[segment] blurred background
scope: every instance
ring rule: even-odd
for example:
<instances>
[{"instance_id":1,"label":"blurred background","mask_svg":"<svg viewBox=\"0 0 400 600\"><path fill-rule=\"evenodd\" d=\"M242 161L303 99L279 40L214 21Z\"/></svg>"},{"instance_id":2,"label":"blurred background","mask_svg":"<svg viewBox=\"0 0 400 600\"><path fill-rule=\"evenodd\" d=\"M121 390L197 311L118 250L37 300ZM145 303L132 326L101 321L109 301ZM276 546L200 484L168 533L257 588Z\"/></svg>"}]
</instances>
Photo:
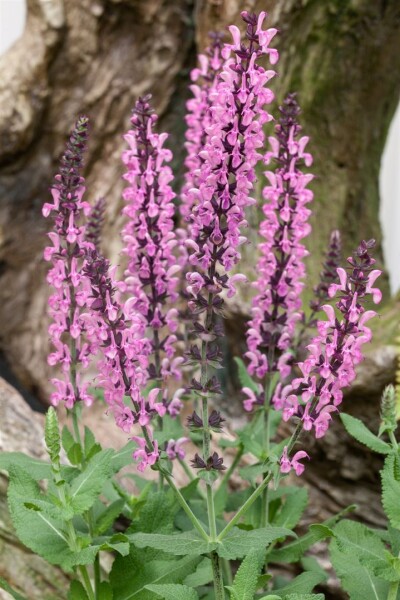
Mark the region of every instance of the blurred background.
<instances>
[{"instance_id":1,"label":"blurred background","mask_svg":"<svg viewBox=\"0 0 400 600\"><path fill-rule=\"evenodd\" d=\"M360 370L357 382L345 397L345 410L378 427L380 395L384 386L394 380L399 317L397 294L400 288L400 171L400 0L154 0L0 0L0 375L14 385L35 409L45 406L49 391L47 298L46 269L42 256L48 225L41 216L68 132L79 113L91 118L91 135L85 172L88 201L104 196L108 205L103 250L117 262L120 249L122 171L120 156L124 143L121 137L129 127L130 112L138 95L152 93L156 110L160 115L160 129L169 132L178 192L184 157L184 118L190 71L195 65L197 53L208 44L208 31L226 30L227 24L240 23L240 10L268 11L270 25L280 29L277 45L281 56L272 86L277 99L272 111L288 92L297 92L304 134L311 137L309 148L314 156L312 233L307 242L310 253L307 265L309 290L316 283L331 230L337 228L342 232L344 257L349 255L362 239L376 238L378 264L386 269L385 297L375 329L374 344ZM379 460L354 445L337 422L321 444L315 442L305 480L313 495L316 518L324 518L351 502L358 502L372 525L378 526L382 523L377 477ZM240 353L250 298L244 295L230 307L227 323L228 362L234 394L236 378L229 356ZM22 421L14 422L16 415L5 417L10 393L15 407L18 401L9 387L4 394L0 384L0 418L12 434L22 435L23 421L34 422L21 407ZM245 254L245 269L251 277L254 266L254 250ZM260 212L255 210L250 217L255 238ZM340 598L338 590L331 597Z\"/></svg>"}]
</instances>

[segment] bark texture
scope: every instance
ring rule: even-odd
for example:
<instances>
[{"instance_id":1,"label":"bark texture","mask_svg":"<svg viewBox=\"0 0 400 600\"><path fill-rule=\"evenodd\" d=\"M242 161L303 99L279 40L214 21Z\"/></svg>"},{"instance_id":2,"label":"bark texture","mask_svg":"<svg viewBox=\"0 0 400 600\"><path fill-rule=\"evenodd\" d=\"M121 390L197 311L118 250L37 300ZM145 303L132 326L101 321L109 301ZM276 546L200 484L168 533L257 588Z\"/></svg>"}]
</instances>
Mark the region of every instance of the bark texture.
<instances>
[{"instance_id":1,"label":"bark texture","mask_svg":"<svg viewBox=\"0 0 400 600\"><path fill-rule=\"evenodd\" d=\"M47 336L45 267L42 260L46 226L41 216L41 206L48 198L48 192L67 133L78 114L86 113L92 118L92 132L86 169L89 199L105 196L108 202L105 249L111 258L118 258L121 197L122 186L120 152L123 146L121 136L128 127L130 111L137 96L151 91L157 111L162 115L161 126L171 131L170 143L175 151L175 166L178 173L182 170L184 125L183 118L189 67L194 64L196 51L206 46L208 30L224 29L228 23L239 22L241 9L269 11L271 24L280 27L279 47L281 54L275 88L279 101L287 91L297 91L303 114L304 131L311 136L315 165L313 233L308 243L313 259L308 261L312 281L319 271L319 258L333 226L342 228L347 252L362 237L381 237L378 221L378 172L385 136L400 93L400 4L395 0L332 0L324 3L317 0L258 1L213 0L28 0L28 20L23 36L0 60L0 345L11 368L29 390L45 398L48 374L44 359L48 351ZM247 252L247 270L251 271L255 252ZM259 216L256 211L250 218L255 229Z\"/></svg>"}]
</instances>

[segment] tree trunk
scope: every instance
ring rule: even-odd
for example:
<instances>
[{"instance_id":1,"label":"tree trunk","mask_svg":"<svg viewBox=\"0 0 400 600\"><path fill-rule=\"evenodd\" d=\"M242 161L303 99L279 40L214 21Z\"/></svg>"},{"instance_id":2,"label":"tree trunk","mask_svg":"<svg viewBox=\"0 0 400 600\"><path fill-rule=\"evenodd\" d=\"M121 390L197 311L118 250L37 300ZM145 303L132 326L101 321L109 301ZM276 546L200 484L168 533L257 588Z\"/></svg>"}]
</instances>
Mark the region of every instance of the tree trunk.
<instances>
[{"instance_id":1,"label":"tree trunk","mask_svg":"<svg viewBox=\"0 0 400 600\"><path fill-rule=\"evenodd\" d=\"M87 113L93 122L86 168L88 199L105 196L108 202L105 250L111 258L118 260L122 179L121 149L124 145L121 136L128 127L130 111L138 94L153 93L156 110L162 115L161 128L171 131L170 143L175 152L175 167L181 173L183 157L184 111L189 68L194 65L196 49L206 45L208 32L238 21L241 8L270 11L270 24L280 27L279 46L281 57L274 86L279 100L289 91L297 91L303 114L304 133L310 135L315 164L313 232L308 241L313 259L308 261L311 282L316 279L321 256L331 229L338 226L344 234L345 252L349 252L361 237L381 239L378 217L378 172L385 136L398 99L400 82L400 3L396 0L333 0L329 2L290 0L285 1L189 0L28 0L28 21L22 38L0 60L0 317L1 347L9 364L27 388L45 398L49 374L45 359L48 352L46 306L48 292L42 255L47 225L41 217L41 205L46 201L66 135L78 114ZM253 251L246 256L247 270L252 270ZM255 231L258 219L256 213L251 219Z\"/></svg>"}]
</instances>

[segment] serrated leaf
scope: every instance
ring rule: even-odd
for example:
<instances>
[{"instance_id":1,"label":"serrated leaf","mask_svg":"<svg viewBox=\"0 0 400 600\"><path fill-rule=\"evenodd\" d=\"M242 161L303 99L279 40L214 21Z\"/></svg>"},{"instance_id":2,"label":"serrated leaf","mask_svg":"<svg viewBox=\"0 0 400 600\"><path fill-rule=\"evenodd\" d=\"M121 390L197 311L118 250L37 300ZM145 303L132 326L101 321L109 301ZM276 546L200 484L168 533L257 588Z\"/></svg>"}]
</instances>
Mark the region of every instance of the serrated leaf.
<instances>
[{"instance_id":1,"label":"serrated leaf","mask_svg":"<svg viewBox=\"0 0 400 600\"><path fill-rule=\"evenodd\" d=\"M374 435L360 420L345 413L340 413L340 417L348 433L358 441L377 453L389 455L392 451L391 446Z\"/></svg>"},{"instance_id":2,"label":"serrated leaf","mask_svg":"<svg viewBox=\"0 0 400 600\"><path fill-rule=\"evenodd\" d=\"M396 529L400 529L400 505L399 501L400 493L400 481L397 480L396 475L395 463L398 459L394 456L390 456L385 459L384 467L381 472L382 490L382 502L385 513L387 516L392 527Z\"/></svg>"},{"instance_id":3,"label":"serrated leaf","mask_svg":"<svg viewBox=\"0 0 400 600\"><path fill-rule=\"evenodd\" d=\"M188 555L193 555L197 556L211 552L217 548L217 543L209 543L198 536L196 532L191 532L177 533L168 535L149 533L137 533L128 535L129 541L139 548L151 547L177 556Z\"/></svg>"},{"instance_id":4,"label":"serrated leaf","mask_svg":"<svg viewBox=\"0 0 400 600\"><path fill-rule=\"evenodd\" d=\"M115 551L122 556L128 556L130 548L129 541L126 535L121 533L117 533L112 536L104 542L103 542L99 548L101 550Z\"/></svg>"},{"instance_id":5,"label":"serrated leaf","mask_svg":"<svg viewBox=\"0 0 400 600\"><path fill-rule=\"evenodd\" d=\"M112 600L154 600L154 593L145 587L149 585L159 584L182 583L185 578L197 568L200 558L191 556L181 558L177 560L163 560L147 561L143 555L143 551L139 551L131 547L130 554L126 557L117 557L113 564L110 576L110 581L114 596Z\"/></svg>"},{"instance_id":6,"label":"serrated leaf","mask_svg":"<svg viewBox=\"0 0 400 600\"><path fill-rule=\"evenodd\" d=\"M285 527L292 530L298 523L308 503L308 494L307 489L303 487L304 488L298 488L296 494L292 494L286 497L282 506L273 519L273 525Z\"/></svg>"},{"instance_id":7,"label":"serrated leaf","mask_svg":"<svg viewBox=\"0 0 400 600\"><path fill-rule=\"evenodd\" d=\"M70 588L68 593L67 600L89 600L87 593L82 583L76 580L71 582Z\"/></svg>"},{"instance_id":8,"label":"serrated leaf","mask_svg":"<svg viewBox=\"0 0 400 600\"><path fill-rule=\"evenodd\" d=\"M251 550L245 558L239 568L235 576L232 586L227 587L231 596L231 600L252 600L256 591L258 583L258 577L264 563L265 554L265 550Z\"/></svg>"},{"instance_id":9,"label":"serrated leaf","mask_svg":"<svg viewBox=\"0 0 400 600\"><path fill-rule=\"evenodd\" d=\"M146 590L147 589L154 592L161 598L165 600L198 600L199 596L195 590L185 585L175 584L154 584L146 586Z\"/></svg>"},{"instance_id":10,"label":"serrated leaf","mask_svg":"<svg viewBox=\"0 0 400 600\"><path fill-rule=\"evenodd\" d=\"M296 537L296 534L287 529L279 527L268 527L246 531L235 526L229 534L218 544L217 551L220 557L232 560L243 558L254 549L260 550L265 548L274 541L280 538L286 538L287 536Z\"/></svg>"},{"instance_id":11,"label":"serrated leaf","mask_svg":"<svg viewBox=\"0 0 400 600\"><path fill-rule=\"evenodd\" d=\"M64 425L62 429L61 440L62 446L67 455L69 450L72 447L75 442L75 440L72 434L66 425Z\"/></svg>"},{"instance_id":12,"label":"serrated leaf","mask_svg":"<svg viewBox=\"0 0 400 600\"><path fill-rule=\"evenodd\" d=\"M94 535L100 535L105 532L110 528L121 513L125 505L125 499L118 499L111 504L107 507L105 509L96 520L95 524Z\"/></svg>"},{"instance_id":13,"label":"serrated leaf","mask_svg":"<svg viewBox=\"0 0 400 600\"><path fill-rule=\"evenodd\" d=\"M20 467L15 466L10 469L10 481L8 491L8 499L11 517L18 536L22 543L52 564L61 565L64 570L69 571L74 565L92 563L98 550L95 546L74 552L70 548L63 521L47 516L43 510L39 511L29 508L29 503L34 504L39 501L46 501L46 497L42 494L36 481L25 471Z\"/></svg>"},{"instance_id":14,"label":"serrated leaf","mask_svg":"<svg viewBox=\"0 0 400 600\"><path fill-rule=\"evenodd\" d=\"M144 533L167 533L172 531L174 518L179 509L179 507L176 502L171 502L169 496L164 492L160 491L150 495L146 500L146 502L141 508L138 519L135 520L128 529L128 533L133 533L137 532Z\"/></svg>"},{"instance_id":15,"label":"serrated leaf","mask_svg":"<svg viewBox=\"0 0 400 600\"><path fill-rule=\"evenodd\" d=\"M233 357L236 363L238 368L238 376L242 387L247 387L256 393L259 393L259 385L251 378L243 361L238 357Z\"/></svg>"},{"instance_id":16,"label":"serrated leaf","mask_svg":"<svg viewBox=\"0 0 400 600\"><path fill-rule=\"evenodd\" d=\"M82 462L83 456L82 449L79 443L78 442L74 442L74 443L69 449L67 453L68 460L69 460L71 464L76 466L81 464Z\"/></svg>"},{"instance_id":17,"label":"serrated leaf","mask_svg":"<svg viewBox=\"0 0 400 600\"><path fill-rule=\"evenodd\" d=\"M113 473L117 473L124 467L133 464L132 454L136 448L136 444L130 440L123 448L116 452L114 452L111 458L111 465Z\"/></svg>"},{"instance_id":18,"label":"serrated leaf","mask_svg":"<svg viewBox=\"0 0 400 600\"><path fill-rule=\"evenodd\" d=\"M333 566L342 583L343 588L348 592L352 600L379 600L387 597L389 587L388 583L377 578L370 569L362 564L361 560L382 560L385 555L385 546L378 536L364 525L353 521L341 521L334 529L335 538L330 545L330 553Z\"/></svg>"},{"instance_id":19,"label":"serrated leaf","mask_svg":"<svg viewBox=\"0 0 400 600\"><path fill-rule=\"evenodd\" d=\"M101 445L97 442L93 433L86 425L84 428L84 448L86 460L88 460L94 456L98 452L101 450Z\"/></svg>"},{"instance_id":20,"label":"serrated leaf","mask_svg":"<svg viewBox=\"0 0 400 600\"><path fill-rule=\"evenodd\" d=\"M187 586L195 588L205 585L213 581L213 576L211 562L209 558L203 558L196 568L195 572L187 576L183 582Z\"/></svg>"},{"instance_id":21,"label":"serrated leaf","mask_svg":"<svg viewBox=\"0 0 400 600\"><path fill-rule=\"evenodd\" d=\"M0 578L0 588L4 590L10 594L14 600L27 600L26 598L17 592L1 577Z\"/></svg>"},{"instance_id":22,"label":"serrated leaf","mask_svg":"<svg viewBox=\"0 0 400 600\"><path fill-rule=\"evenodd\" d=\"M304 594L310 594L315 586L322 582L326 578L322 575L314 572L303 572L292 580L290 583L279 589L273 591L278 597L286 600L289 596Z\"/></svg>"},{"instance_id":23,"label":"serrated leaf","mask_svg":"<svg viewBox=\"0 0 400 600\"><path fill-rule=\"evenodd\" d=\"M269 467L266 463L259 463L252 465L248 465L239 469L239 473L241 477L245 480L250 482L252 486L255 486L257 478L261 475L264 475L268 471Z\"/></svg>"},{"instance_id":24,"label":"serrated leaf","mask_svg":"<svg viewBox=\"0 0 400 600\"><path fill-rule=\"evenodd\" d=\"M396 582L400 581L400 558L394 557L390 553L385 551L386 559L373 559L362 557L360 559L360 563L364 566L377 577L383 579L388 582Z\"/></svg>"},{"instance_id":25,"label":"serrated leaf","mask_svg":"<svg viewBox=\"0 0 400 600\"><path fill-rule=\"evenodd\" d=\"M273 550L268 556L268 562L292 563L300 560L306 551L315 543L326 538L331 537L332 533L331 529L322 523L321 525L315 526L311 525L308 533L302 536L295 541L287 544L281 548ZM330 519L324 523L334 523L335 519Z\"/></svg>"},{"instance_id":26,"label":"serrated leaf","mask_svg":"<svg viewBox=\"0 0 400 600\"><path fill-rule=\"evenodd\" d=\"M51 463L30 457L20 452L0 452L0 470L9 471L12 466L21 467L30 474L33 479L38 480L52 478Z\"/></svg>"},{"instance_id":27,"label":"serrated leaf","mask_svg":"<svg viewBox=\"0 0 400 600\"><path fill-rule=\"evenodd\" d=\"M82 513L89 509L94 504L100 493L104 484L111 474L111 469L110 462L113 450L103 450L94 456L89 462L82 473L72 481L70 493L70 501L76 513Z\"/></svg>"}]
</instances>

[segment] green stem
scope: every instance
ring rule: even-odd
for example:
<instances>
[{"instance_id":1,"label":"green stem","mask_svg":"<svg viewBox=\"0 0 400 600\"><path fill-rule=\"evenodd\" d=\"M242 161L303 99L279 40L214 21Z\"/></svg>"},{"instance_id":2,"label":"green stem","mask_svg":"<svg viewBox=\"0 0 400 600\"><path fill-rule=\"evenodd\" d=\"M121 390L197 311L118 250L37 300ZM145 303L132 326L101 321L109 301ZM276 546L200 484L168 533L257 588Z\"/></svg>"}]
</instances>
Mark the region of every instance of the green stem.
<instances>
[{"instance_id":1,"label":"green stem","mask_svg":"<svg viewBox=\"0 0 400 600\"><path fill-rule=\"evenodd\" d=\"M177 460L191 482L195 481L196 477L193 474L186 462L178 457L177 456ZM197 487L197 491L202 498L206 500L206 496L202 488L198 485Z\"/></svg>"},{"instance_id":2,"label":"green stem","mask_svg":"<svg viewBox=\"0 0 400 600\"><path fill-rule=\"evenodd\" d=\"M80 565L79 568L84 584L89 600L96 600L96 596L94 594L86 566Z\"/></svg>"},{"instance_id":3,"label":"green stem","mask_svg":"<svg viewBox=\"0 0 400 600\"><path fill-rule=\"evenodd\" d=\"M166 480L171 488L175 494L179 503L189 518L193 525L204 539L208 542L211 540L199 521L190 508L180 491L175 485L173 481L171 476L164 470L163 474Z\"/></svg>"},{"instance_id":4,"label":"green stem","mask_svg":"<svg viewBox=\"0 0 400 600\"><path fill-rule=\"evenodd\" d=\"M95 558L93 567L94 577L94 586L95 598L98 599L99 590L101 582L100 557L100 552L98 552ZM93 509L90 509L87 513L87 520L90 536L92 540L94 536L94 520Z\"/></svg>"},{"instance_id":5,"label":"green stem","mask_svg":"<svg viewBox=\"0 0 400 600\"><path fill-rule=\"evenodd\" d=\"M209 521L210 531L210 538L212 542L215 542L217 537L215 512L213 494L212 486L208 483L206 487L207 493L207 505Z\"/></svg>"},{"instance_id":6,"label":"green stem","mask_svg":"<svg viewBox=\"0 0 400 600\"><path fill-rule=\"evenodd\" d=\"M272 472L269 472L263 480L260 485L251 495L242 506L236 514L231 520L225 527L219 535L216 541L222 541L233 527L238 523L242 516L247 512L254 502L260 495L271 480L273 476Z\"/></svg>"},{"instance_id":7,"label":"green stem","mask_svg":"<svg viewBox=\"0 0 400 600\"><path fill-rule=\"evenodd\" d=\"M223 582L222 575L222 569L221 560L216 551L211 553L211 560L213 573L214 585L215 596L215 600L225 600L225 595Z\"/></svg>"},{"instance_id":8,"label":"green stem","mask_svg":"<svg viewBox=\"0 0 400 600\"><path fill-rule=\"evenodd\" d=\"M77 405L75 404L71 411L72 417L72 424L76 442L78 443L82 450L82 457L84 454L84 450L80 433L78 416L76 407Z\"/></svg>"},{"instance_id":9,"label":"green stem","mask_svg":"<svg viewBox=\"0 0 400 600\"><path fill-rule=\"evenodd\" d=\"M272 387L273 371L270 370L267 376L267 383L264 400L264 417L263 440L263 448L268 458L270 449L270 408L273 391ZM268 515L269 511L268 494L268 486L266 486L263 491L261 501L261 510L260 527L265 527L268 523L269 520ZM268 356L268 361L269 369L273 366L275 358L275 352L274 347L269 349ZM267 473L266 471L262 476L266 477Z\"/></svg>"},{"instance_id":10,"label":"green stem","mask_svg":"<svg viewBox=\"0 0 400 600\"><path fill-rule=\"evenodd\" d=\"M398 448L398 444L395 436L393 431L389 430L388 432L389 438L392 444L394 450L395 449L397 452Z\"/></svg>"},{"instance_id":11,"label":"green stem","mask_svg":"<svg viewBox=\"0 0 400 600\"><path fill-rule=\"evenodd\" d=\"M399 581L395 582L392 582L390 585L388 593L387 600L397 600L397 597L399 585Z\"/></svg>"},{"instance_id":12,"label":"green stem","mask_svg":"<svg viewBox=\"0 0 400 600\"><path fill-rule=\"evenodd\" d=\"M222 559L222 565L225 577L225 581L227 582L227 585L231 586L233 583L233 578L229 560L226 559Z\"/></svg>"}]
</instances>

